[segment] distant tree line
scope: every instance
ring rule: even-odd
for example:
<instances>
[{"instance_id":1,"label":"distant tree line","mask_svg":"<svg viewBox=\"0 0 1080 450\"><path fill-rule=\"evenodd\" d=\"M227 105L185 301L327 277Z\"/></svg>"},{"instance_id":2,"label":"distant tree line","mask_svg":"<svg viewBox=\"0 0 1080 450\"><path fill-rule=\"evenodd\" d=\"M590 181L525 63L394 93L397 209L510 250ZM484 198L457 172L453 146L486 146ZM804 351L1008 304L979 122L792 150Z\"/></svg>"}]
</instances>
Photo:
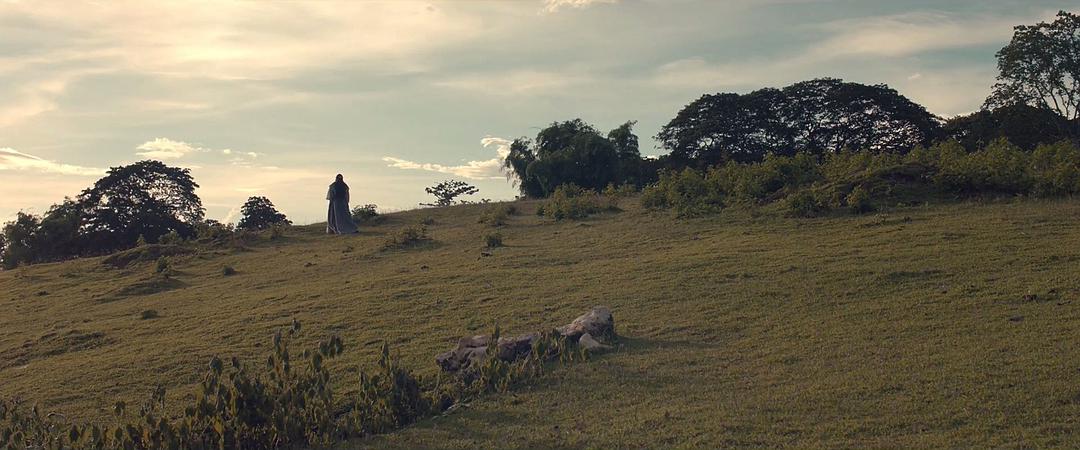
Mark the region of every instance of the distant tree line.
<instances>
[{"instance_id":1,"label":"distant tree line","mask_svg":"<svg viewBox=\"0 0 1080 450\"><path fill-rule=\"evenodd\" d=\"M534 140L523 138L514 141L504 163L525 197L547 197L561 184L573 184L598 191L608 184L646 184L657 181L658 170L704 169L731 163L760 163L770 156L810 155L818 158L842 152L865 152L875 154L901 154L938 142L955 141L969 152L976 152L1003 138L1028 153L1041 145L1080 139L1080 16L1062 10L1053 22L1016 27L1012 41L997 53L1000 75L981 111L944 120L885 85L867 85L830 78L813 79L781 88L764 88L746 94L724 93L704 95L681 109L655 137L666 154L656 159L641 158L631 121L604 136L580 119L554 123L539 132Z\"/></svg>"},{"instance_id":2,"label":"distant tree line","mask_svg":"<svg viewBox=\"0 0 1080 450\"><path fill-rule=\"evenodd\" d=\"M845 161L864 161L850 155L864 155L880 166L902 166L903 176L919 175L939 192L969 192L979 190L1046 195L1078 192L1075 144L1080 140L1080 16L1062 10L1053 21L1015 27L1011 41L997 53L999 76L981 111L944 120L885 85L867 85L830 78L813 79L781 88L764 88L746 94L722 93L705 95L685 106L655 137L667 154L657 158L642 158L631 120L605 134L580 119L552 123L533 138L516 138L503 162L524 197L545 198L566 184L598 192L608 186L667 186L680 193L684 186L672 175L679 172L682 180L709 179L712 205L726 203L719 198L760 200L788 188L835 179L827 176L803 176ZM40 216L20 212L14 220L4 225L0 239L0 262L5 267L106 253L175 234L184 239L194 237L199 229L222 227L206 219L189 170L170 167L158 161L143 161L110 169L105 176L75 198L67 198ZM289 222L266 197L251 197L243 206L239 229L255 230ZM475 193L473 186L451 180L429 188L439 205L452 204L455 197ZM874 191L861 185L850 187L858 199ZM928 147L936 149L932 161L919 156ZM843 199L828 202L846 205L846 191ZM750 192L739 190L761 184Z\"/></svg>"},{"instance_id":3,"label":"distant tree line","mask_svg":"<svg viewBox=\"0 0 1080 450\"><path fill-rule=\"evenodd\" d=\"M80 256L98 255L132 247L142 242L157 243L165 236L174 234L183 239L194 238L201 227L221 224L205 219L201 200L195 191L198 187L187 169L171 167L157 161L148 160L109 169L105 176L74 198L65 198L63 202L54 205L42 216L19 212L14 220L4 225L0 237L0 263L5 268L12 268L18 265L54 261ZM281 223L289 224L287 218L276 210L270 200L264 197L252 197L242 206L242 217L238 225L240 229L257 230Z\"/></svg>"}]
</instances>

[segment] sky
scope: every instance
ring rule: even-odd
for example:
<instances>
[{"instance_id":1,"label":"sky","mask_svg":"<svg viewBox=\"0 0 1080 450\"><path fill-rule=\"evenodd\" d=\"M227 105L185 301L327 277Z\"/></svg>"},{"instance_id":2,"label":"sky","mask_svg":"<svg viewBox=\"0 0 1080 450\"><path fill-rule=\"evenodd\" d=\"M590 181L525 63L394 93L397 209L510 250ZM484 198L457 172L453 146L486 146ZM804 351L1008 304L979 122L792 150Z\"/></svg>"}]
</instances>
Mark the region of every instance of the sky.
<instances>
[{"instance_id":1,"label":"sky","mask_svg":"<svg viewBox=\"0 0 1080 450\"><path fill-rule=\"evenodd\" d=\"M979 109L997 75L994 53L1008 42L1014 26L1050 19L1059 9L1078 10L1075 2L1048 0L729 0L281 1L0 1L0 220L7 222L19 211L41 214L67 196L75 196L111 168L149 158L191 169L209 218L236 222L240 205L251 195L267 196L297 224L325 221L325 187L341 172L352 188L352 203L374 203L383 211L407 209L432 200L423 188L449 178L466 180L481 190L473 199L512 199L517 191L499 168L510 141L557 121L581 118L604 131L634 119L644 155L662 154L652 136L685 105L706 93L750 91L820 77L834 77L867 84L885 83L944 118Z\"/></svg>"}]
</instances>

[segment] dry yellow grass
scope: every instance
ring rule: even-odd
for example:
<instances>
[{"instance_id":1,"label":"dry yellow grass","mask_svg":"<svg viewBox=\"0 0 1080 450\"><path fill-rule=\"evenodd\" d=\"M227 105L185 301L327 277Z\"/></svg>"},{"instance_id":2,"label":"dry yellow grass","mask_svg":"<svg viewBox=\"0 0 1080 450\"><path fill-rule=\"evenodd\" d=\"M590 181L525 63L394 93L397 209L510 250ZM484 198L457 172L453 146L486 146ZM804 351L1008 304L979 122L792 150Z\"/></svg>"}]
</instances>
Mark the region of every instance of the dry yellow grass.
<instances>
[{"instance_id":1,"label":"dry yellow grass","mask_svg":"<svg viewBox=\"0 0 1080 450\"><path fill-rule=\"evenodd\" d=\"M534 217L529 203L501 229L505 245L482 258L483 237L492 227L476 222L484 205L404 212L356 236L324 236L318 226L296 228L282 241L262 241L249 251L208 251L173 258L174 280L164 286L153 285L153 261L122 269L107 269L98 258L0 272L0 396L23 398L82 421L103 418L117 398L138 404L158 383L169 388L169 402L179 406L214 354L262 362L272 331L298 318L306 330L297 348L336 332L346 340L346 355L333 363L342 393L355 386L355 367L370 366L383 339L410 366L434 375L433 356L465 334L488 332L497 322L508 334L561 324L599 303L613 308L623 347L586 363L563 366L528 388L476 401L448 416L425 421L393 434L350 443L348 447L706 447L729 446L863 447L1080 447L1080 232L1080 202L1068 200L956 204L895 210L884 216L789 219L767 212L731 211L706 219L684 220L643 212L626 200L626 211L575 222L555 223ZM430 216L429 243L405 250L381 250L388 233ZM146 310L155 310L160 318L142 319ZM236 275L223 276L224 265L236 268Z\"/></svg>"}]
</instances>

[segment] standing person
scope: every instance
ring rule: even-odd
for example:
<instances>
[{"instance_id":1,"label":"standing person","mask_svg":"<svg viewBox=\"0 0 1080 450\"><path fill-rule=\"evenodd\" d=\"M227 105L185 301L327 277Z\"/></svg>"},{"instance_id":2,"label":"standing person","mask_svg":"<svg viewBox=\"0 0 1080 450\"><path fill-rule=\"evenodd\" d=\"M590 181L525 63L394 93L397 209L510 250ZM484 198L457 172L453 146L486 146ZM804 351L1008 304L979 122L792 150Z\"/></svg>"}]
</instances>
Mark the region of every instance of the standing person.
<instances>
[{"instance_id":1,"label":"standing person","mask_svg":"<svg viewBox=\"0 0 1080 450\"><path fill-rule=\"evenodd\" d=\"M350 194L349 193L349 187L343 180L343 175L337 174L335 183L330 184L326 198L329 202L327 222L327 234L345 234L358 233L357 225L352 220L349 207Z\"/></svg>"}]
</instances>

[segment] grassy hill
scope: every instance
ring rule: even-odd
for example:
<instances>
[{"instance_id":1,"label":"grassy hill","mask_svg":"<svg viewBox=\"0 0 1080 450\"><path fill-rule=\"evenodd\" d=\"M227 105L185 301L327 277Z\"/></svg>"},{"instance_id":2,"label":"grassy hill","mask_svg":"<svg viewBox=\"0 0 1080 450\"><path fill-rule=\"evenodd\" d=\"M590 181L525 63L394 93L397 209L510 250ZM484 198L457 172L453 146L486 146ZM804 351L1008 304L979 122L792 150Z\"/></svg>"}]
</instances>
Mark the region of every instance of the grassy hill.
<instances>
[{"instance_id":1,"label":"grassy hill","mask_svg":"<svg viewBox=\"0 0 1080 450\"><path fill-rule=\"evenodd\" d=\"M1070 200L969 203L898 209L883 215L791 219L766 211L729 211L711 218L685 220L643 211L627 199L623 212L598 215L582 222L553 222L533 216L534 203L518 203L523 212L501 229L506 246L482 257L483 235L492 228L476 222L485 205L402 212L356 236L325 236L320 226L296 227L281 240L262 240L245 251L205 249L171 258L176 273L170 283L152 283L153 261L116 269L97 258L0 271L0 397L20 397L73 419L106 420L116 399L138 404L159 384L168 388L169 403L180 404L193 389L211 356L236 356L255 364L266 358L272 332L298 318L304 329L297 349L336 333L344 339L347 352L331 365L346 392L355 387L356 366L372 366L382 340L420 373L435 374L434 354L450 348L460 335L488 333L497 324L509 334L562 325L597 304L613 308L622 347L585 363L562 366L529 387L475 401L449 415L425 421L398 432L349 444L383 448L760 446L837 447L1078 447L1080 438L1080 202ZM427 218L432 242L412 249L382 251L387 234ZM223 276L226 264L238 273Z\"/></svg>"}]
</instances>

